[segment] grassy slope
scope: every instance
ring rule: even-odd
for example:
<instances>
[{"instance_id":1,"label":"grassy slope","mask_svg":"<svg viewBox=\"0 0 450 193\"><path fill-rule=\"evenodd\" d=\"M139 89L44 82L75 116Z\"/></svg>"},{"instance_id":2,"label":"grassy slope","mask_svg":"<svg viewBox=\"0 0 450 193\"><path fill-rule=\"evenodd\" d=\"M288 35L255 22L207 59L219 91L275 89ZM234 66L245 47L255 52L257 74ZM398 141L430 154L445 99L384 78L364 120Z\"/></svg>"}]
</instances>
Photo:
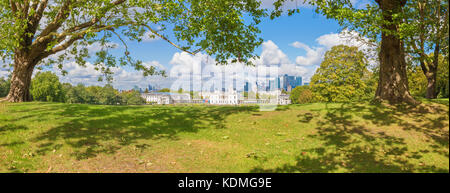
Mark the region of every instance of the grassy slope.
<instances>
[{"instance_id":1,"label":"grassy slope","mask_svg":"<svg viewBox=\"0 0 450 193\"><path fill-rule=\"evenodd\" d=\"M0 172L449 172L449 110L447 99L446 106L428 102L432 107L430 113L421 108L410 109L363 104L317 104L284 106L274 112L259 112L256 107L196 106L111 106L44 103L37 102L16 104L0 103Z\"/></svg>"}]
</instances>

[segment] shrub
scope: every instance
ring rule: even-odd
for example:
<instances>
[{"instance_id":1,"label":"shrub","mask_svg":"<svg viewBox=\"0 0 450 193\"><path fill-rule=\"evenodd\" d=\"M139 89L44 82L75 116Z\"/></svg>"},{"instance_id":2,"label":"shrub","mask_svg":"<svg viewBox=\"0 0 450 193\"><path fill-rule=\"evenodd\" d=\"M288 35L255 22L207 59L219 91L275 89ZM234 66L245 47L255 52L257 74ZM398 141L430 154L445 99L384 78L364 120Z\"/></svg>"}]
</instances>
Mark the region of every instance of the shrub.
<instances>
[{"instance_id":1,"label":"shrub","mask_svg":"<svg viewBox=\"0 0 450 193\"><path fill-rule=\"evenodd\" d=\"M301 92L297 100L297 103L300 104L310 103L314 102L314 96L313 92L309 89L306 89L302 91Z\"/></svg>"}]
</instances>

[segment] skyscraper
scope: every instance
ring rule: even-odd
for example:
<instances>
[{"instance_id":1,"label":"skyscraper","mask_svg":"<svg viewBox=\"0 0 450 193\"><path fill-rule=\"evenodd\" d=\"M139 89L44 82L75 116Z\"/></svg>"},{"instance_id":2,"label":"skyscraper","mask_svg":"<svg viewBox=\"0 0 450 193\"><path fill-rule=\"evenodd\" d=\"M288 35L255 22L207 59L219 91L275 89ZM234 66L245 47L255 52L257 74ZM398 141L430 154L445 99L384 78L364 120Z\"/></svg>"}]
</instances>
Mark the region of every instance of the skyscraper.
<instances>
[{"instance_id":1,"label":"skyscraper","mask_svg":"<svg viewBox=\"0 0 450 193\"><path fill-rule=\"evenodd\" d=\"M249 91L249 83L247 82L245 82L244 91L247 92Z\"/></svg>"},{"instance_id":2,"label":"skyscraper","mask_svg":"<svg viewBox=\"0 0 450 193\"><path fill-rule=\"evenodd\" d=\"M278 77L273 80L269 80L269 90L273 91L274 90L279 90L281 88L280 85L280 77Z\"/></svg>"},{"instance_id":3,"label":"skyscraper","mask_svg":"<svg viewBox=\"0 0 450 193\"><path fill-rule=\"evenodd\" d=\"M294 87L298 86L302 86L302 77L301 76L297 76L296 79L296 85Z\"/></svg>"},{"instance_id":4,"label":"skyscraper","mask_svg":"<svg viewBox=\"0 0 450 193\"><path fill-rule=\"evenodd\" d=\"M300 76L294 77L296 76L290 76L286 74L282 77L283 79L283 87L282 87L284 90L289 92L290 91L296 87L302 85L302 77Z\"/></svg>"},{"instance_id":5,"label":"skyscraper","mask_svg":"<svg viewBox=\"0 0 450 193\"><path fill-rule=\"evenodd\" d=\"M296 86L296 83L295 76L288 76L286 73L283 78L283 86L284 90L289 92L292 89Z\"/></svg>"}]
</instances>

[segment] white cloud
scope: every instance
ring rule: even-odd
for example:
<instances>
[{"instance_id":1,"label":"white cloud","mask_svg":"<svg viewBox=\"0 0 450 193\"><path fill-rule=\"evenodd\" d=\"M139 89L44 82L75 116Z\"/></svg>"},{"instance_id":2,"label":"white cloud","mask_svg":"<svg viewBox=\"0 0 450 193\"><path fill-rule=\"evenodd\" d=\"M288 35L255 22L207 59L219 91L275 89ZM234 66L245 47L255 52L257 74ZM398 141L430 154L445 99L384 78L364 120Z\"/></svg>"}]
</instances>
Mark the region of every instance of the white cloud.
<instances>
[{"instance_id":1,"label":"white cloud","mask_svg":"<svg viewBox=\"0 0 450 193\"><path fill-rule=\"evenodd\" d=\"M154 67L158 70L166 70L166 69L159 61L153 60L155 61L150 61L144 62L141 64L147 68L149 68L153 66Z\"/></svg>"},{"instance_id":2,"label":"white cloud","mask_svg":"<svg viewBox=\"0 0 450 193\"><path fill-rule=\"evenodd\" d=\"M143 42L152 42L157 41L161 39L160 37L154 35L151 31L147 31L142 37Z\"/></svg>"},{"instance_id":3,"label":"white cloud","mask_svg":"<svg viewBox=\"0 0 450 193\"><path fill-rule=\"evenodd\" d=\"M110 69L114 72L113 77L112 85L116 88L123 90L131 89L135 85L136 85L142 88L146 88L150 84L154 86L164 87L170 85L170 83L166 83L165 77L159 76L152 76L144 77L142 73L138 71L127 69L120 67L114 67ZM75 85L80 83L86 85L98 85L102 86L106 84L106 81L98 81L99 76L100 77L104 75L95 69L95 65L91 63L86 63L86 67L80 66L74 62L71 62L64 64L63 69L67 71L67 75L63 76L60 71L57 67L53 67L51 71L55 72L59 75L61 82L67 82ZM151 61L147 62L144 62L144 65L149 66L163 66L157 61Z\"/></svg>"},{"instance_id":4,"label":"white cloud","mask_svg":"<svg viewBox=\"0 0 450 193\"><path fill-rule=\"evenodd\" d=\"M316 40L319 44L324 46L328 49L329 49L334 46L343 44L341 45L353 46L358 47L360 51L362 51L366 56L369 61L369 65L375 65L377 61L377 56L376 46L370 42L368 38L360 36L359 32L353 31L344 30L338 34L334 33L323 35L316 39Z\"/></svg>"},{"instance_id":5,"label":"white cloud","mask_svg":"<svg viewBox=\"0 0 450 193\"><path fill-rule=\"evenodd\" d=\"M305 56L298 56L296 59L296 64L303 66L307 66L320 65L321 61L323 60L324 54L334 46L339 45L355 46L359 48L359 50L364 52L368 58L371 65L376 64L376 53L373 45L368 44L368 39L364 37L360 37L358 33L354 31L343 30L342 32L338 33L332 33L323 35L317 38L316 41L320 46L311 48L311 47L307 45L297 41L290 44L291 46L303 49L307 52Z\"/></svg>"},{"instance_id":6,"label":"white cloud","mask_svg":"<svg viewBox=\"0 0 450 193\"><path fill-rule=\"evenodd\" d=\"M242 63L233 63L223 66L216 65L213 58L205 54L199 53L194 56L184 52L175 53L170 62L173 66L170 70L170 77L176 79L171 89L175 90L181 87L184 89L189 89L191 80L192 79L194 83L194 90L197 90L201 88L208 90L209 88L214 86L219 88L230 88L233 83L233 78L235 82L238 90L243 89L244 81L254 82L258 80L262 80L279 76L285 74L300 76L308 75L309 71L313 68L308 68L297 65L289 60L288 56L272 41L268 40L262 44L262 51L259 59L253 60L253 63L257 66L247 66Z\"/></svg>"},{"instance_id":7,"label":"white cloud","mask_svg":"<svg viewBox=\"0 0 450 193\"><path fill-rule=\"evenodd\" d=\"M78 50L84 49L85 47L88 51L88 55L92 55L101 50L102 49L106 49L106 48L110 50L119 49L120 47L121 46L117 43L113 42L106 43L103 47L99 42L95 42L95 43L85 46L78 46ZM57 60L59 56L64 55L66 50L67 52L66 63L71 62L71 57L73 60L74 55L70 54L70 52L69 51L74 47L72 46L71 46L64 51L61 51L55 54L49 56L48 58L44 59L44 62L50 59L55 60Z\"/></svg>"},{"instance_id":8,"label":"white cloud","mask_svg":"<svg viewBox=\"0 0 450 193\"><path fill-rule=\"evenodd\" d=\"M319 44L324 46L328 49L329 49L334 46L339 45L343 45L360 47L367 46L364 42L358 40L357 38L359 35L358 33L354 31L350 32L346 30L345 30L340 33L332 33L320 36L320 37L315 40L319 43Z\"/></svg>"},{"instance_id":9,"label":"white cloud","mask_svg":"<svg viewBox=\"0 0 450 193\"><path fill-rule=\"evenodd\" d=\"M304 49L306 52L306 56L298 56L296 59L296 64L300 65L305 66L317 65L322 60L325 49L321 47L317 48L311 48L307 45L297 41L293 43L292 42L291 46L298 48Z\"/></svg>"},{"instance_id":10,"label":"white cloud","mask_svg":"<svg viewBox=\"0 0 450 193\"><path fill-rule=\"evenodd\" d=\"M287 55L281 51L277 45L273 42L273 41L269 40L262 44L262 52L260 56L260 60L258 64L267 65L277 65L279 66L283 64L290 63L290 62Z\"/></svg>"}]
</instances>

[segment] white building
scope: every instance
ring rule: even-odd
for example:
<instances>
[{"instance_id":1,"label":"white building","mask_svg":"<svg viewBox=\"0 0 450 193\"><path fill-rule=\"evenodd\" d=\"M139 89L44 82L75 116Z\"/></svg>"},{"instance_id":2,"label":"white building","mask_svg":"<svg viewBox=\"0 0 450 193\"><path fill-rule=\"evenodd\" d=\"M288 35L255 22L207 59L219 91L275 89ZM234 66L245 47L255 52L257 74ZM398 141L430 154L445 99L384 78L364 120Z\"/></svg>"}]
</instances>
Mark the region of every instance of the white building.
<instances>
[{"instance_id":1,"label":"white building","mask_svg":"<svg viewBox=\"0 0 450 193\"><path fill-rule=\"evenodd\" d=\"M278 96L278 104L281 105L286 105L291 104L290 95L282 94Z\"/></svg>"},{"instance_id":2,"label":"white building","mask_svg":"<svg viewBox=\"0 0 450 193\"><path fill-rule=\"evenodd\" d=\"M191 99L190 94L184 93L179 94L177 93L157 92L153 92L151 93L143 93L142 92L141 97L145 99L147 103L164 104L172 104L177 102L178 101L190 101Z\"/></svg>"},{"instance_id":3,"label":"white building","mask_svg":"<svg viewBox=\"0 0 450 193\"><path fill-rule=\"evenodd\" d=\"M250 104L271 104L286 105L291 104L291 99L290 101L289 95L282 94L278 91L272 91L258 92L261 98L257 99L244 99L243 94L233 90L231 90L224 92L220 91L208 92L200 92L201 99L192 100L190 94L186 93L172 93L162 92L142 93L141 96L145 99L147 103L158 104L166 104L189 103L203 103L217 105L227 105Z\"/></svg>"},{"instance_id":4,"label":"white building","mask_svg":"<svg viewBox=\"0 0 450 193\"><path fill-rule=\"evenodd\" d=\"M215 91L213 92L203 92L201 93L201 97L209 102L209 104L229 105L234 105L239 104L239 100L240 96L238 92L234 91L220 92L222 91Z\"/></svg>"}]
</instances>

